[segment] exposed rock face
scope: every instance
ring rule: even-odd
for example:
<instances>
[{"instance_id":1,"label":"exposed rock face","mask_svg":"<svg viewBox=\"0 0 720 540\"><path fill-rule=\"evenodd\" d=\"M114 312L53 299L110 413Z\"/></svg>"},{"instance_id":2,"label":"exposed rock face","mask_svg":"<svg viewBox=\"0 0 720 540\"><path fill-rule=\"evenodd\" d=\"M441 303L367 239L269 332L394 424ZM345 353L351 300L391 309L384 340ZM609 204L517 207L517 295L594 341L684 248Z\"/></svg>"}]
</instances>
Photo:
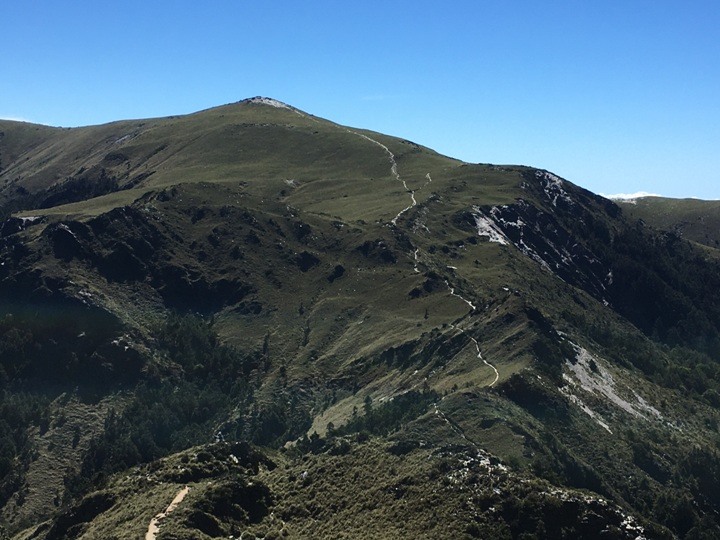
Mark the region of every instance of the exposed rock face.
<instances>
[{"instance_id":1,"label":"exposed rock face","mask_svg":"<svg viewBox=\"0 0 720 540\"><path fill-rule=\"evenodd\" d=\"M577 236L564 228L554 216L541 210L523 200L519 200L516 204L493 207L485 213L478 211L483 218L491 220L495 227L492 232L500 231L506 240L547 270L555 274L566 282L581 288L599 300L604 300L606 296L606 283L610 268L579 243ZM568 204L566 200L558 195L558 200Z\"/></svg>"}]
</instances>

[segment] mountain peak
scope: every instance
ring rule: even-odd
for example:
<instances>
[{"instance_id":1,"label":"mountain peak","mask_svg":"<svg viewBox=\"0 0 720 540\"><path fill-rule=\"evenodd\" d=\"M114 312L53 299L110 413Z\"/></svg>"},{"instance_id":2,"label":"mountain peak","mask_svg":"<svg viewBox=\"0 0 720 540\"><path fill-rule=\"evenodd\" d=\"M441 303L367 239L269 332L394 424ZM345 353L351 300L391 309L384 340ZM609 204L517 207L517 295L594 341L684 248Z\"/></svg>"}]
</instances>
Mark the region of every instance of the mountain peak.
<instances>
[{"instance_id":1,"label":"mountain peak","mask_svg":"<svg viewBox=\"0 0 720 540\"><path fill-rule=\"evenodd\" d=\"M278 108L282 108L291 110L293 108L287 104L275 99L267 97L261 96L257 96L243 100L241 103L250 103L266 105Z\"/></svg>"}]
</instances>

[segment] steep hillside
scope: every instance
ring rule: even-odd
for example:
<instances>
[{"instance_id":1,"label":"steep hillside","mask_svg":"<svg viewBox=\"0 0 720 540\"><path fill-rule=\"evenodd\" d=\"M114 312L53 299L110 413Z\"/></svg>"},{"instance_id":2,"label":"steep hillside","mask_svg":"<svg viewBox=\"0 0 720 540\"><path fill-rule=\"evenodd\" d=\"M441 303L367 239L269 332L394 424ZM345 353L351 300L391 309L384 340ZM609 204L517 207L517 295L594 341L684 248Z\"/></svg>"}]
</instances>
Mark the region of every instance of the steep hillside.
<instances>
[{"instance_id":1,"label":"steep hillside","mask_svg":"<svg viewBox=\"0 0 720 540\"><path fill-rule=\"evenodd\" d=\"M643 226L614 204L539 168L462 163L405 140L335 124L267 98L255 98L190 115L66 130L4 121L0 127L0 198L5 219L0 230L0 438L0 518L9 538L138 538L178 494L177 505L157 518L158 538L209 538L250 533L260 536L347 537L535 537L696 538L720 534L720 468L717 431L720 390L720 264L689 241Z\"/></svg>"}]
</instances>

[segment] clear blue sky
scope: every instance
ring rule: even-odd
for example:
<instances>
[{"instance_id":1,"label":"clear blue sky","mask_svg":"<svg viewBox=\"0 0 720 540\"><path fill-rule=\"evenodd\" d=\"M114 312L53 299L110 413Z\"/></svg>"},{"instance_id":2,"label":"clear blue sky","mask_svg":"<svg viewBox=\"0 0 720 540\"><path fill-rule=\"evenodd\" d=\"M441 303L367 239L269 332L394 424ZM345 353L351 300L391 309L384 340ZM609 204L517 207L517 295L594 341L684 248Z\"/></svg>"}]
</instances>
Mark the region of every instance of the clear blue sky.
<instances>
[{"instance_id":1,"label":"clear blue sky","mask_svg":"<svg viewBox=\"0 0 720 540\"><path fill-rule=\"evenodd\" d=\"M607 193L644 191L679 197L720 198L720 2L716 0L670 1L661 0L545 1L500 0L434 1L303 1L88 1L6 0L0 6L0 116L54 125L77 126L123 119L187 113L257 95L270 96L309 112L342 123L404 137L469 162L516 163L546 168L595 192Z\"/></svg>"}]
</instances>

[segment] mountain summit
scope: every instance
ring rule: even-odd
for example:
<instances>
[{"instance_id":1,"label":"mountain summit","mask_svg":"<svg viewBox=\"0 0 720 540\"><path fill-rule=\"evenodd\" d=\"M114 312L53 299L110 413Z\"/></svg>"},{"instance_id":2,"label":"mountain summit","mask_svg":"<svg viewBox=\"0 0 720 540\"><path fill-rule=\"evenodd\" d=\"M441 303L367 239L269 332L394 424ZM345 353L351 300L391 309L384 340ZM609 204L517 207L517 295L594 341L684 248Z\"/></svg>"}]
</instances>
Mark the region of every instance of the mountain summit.
<instances>
[{"instance_id":1,"label":"mountain summit","mask_svg":"<svg viewBox=\"0 0 720 540\"><path fill-rule=\"evenodd\" d=\"M294 108L280 101L267 97L258 96L246 99L241 102L244 103L251 103L267 105L278 108L283 108L293 110Z\"/></svg>"},{"instance_id":2,"label":"mountain summit","mask_svg":"<svg viewBox=\"0 0 720 540\"><path fill-rule=\"evenodd\" d=\"M710 538L720 534L720 467L717 432L720 401L720 267L717 250L638 220L621 207L541 168L462 163L410 141L319 119L271 98L257 97L193 114L67 129L0 120L0 384L0 519L8 538L83 538L350 537Z\"/></svg>"}]
</instances>

